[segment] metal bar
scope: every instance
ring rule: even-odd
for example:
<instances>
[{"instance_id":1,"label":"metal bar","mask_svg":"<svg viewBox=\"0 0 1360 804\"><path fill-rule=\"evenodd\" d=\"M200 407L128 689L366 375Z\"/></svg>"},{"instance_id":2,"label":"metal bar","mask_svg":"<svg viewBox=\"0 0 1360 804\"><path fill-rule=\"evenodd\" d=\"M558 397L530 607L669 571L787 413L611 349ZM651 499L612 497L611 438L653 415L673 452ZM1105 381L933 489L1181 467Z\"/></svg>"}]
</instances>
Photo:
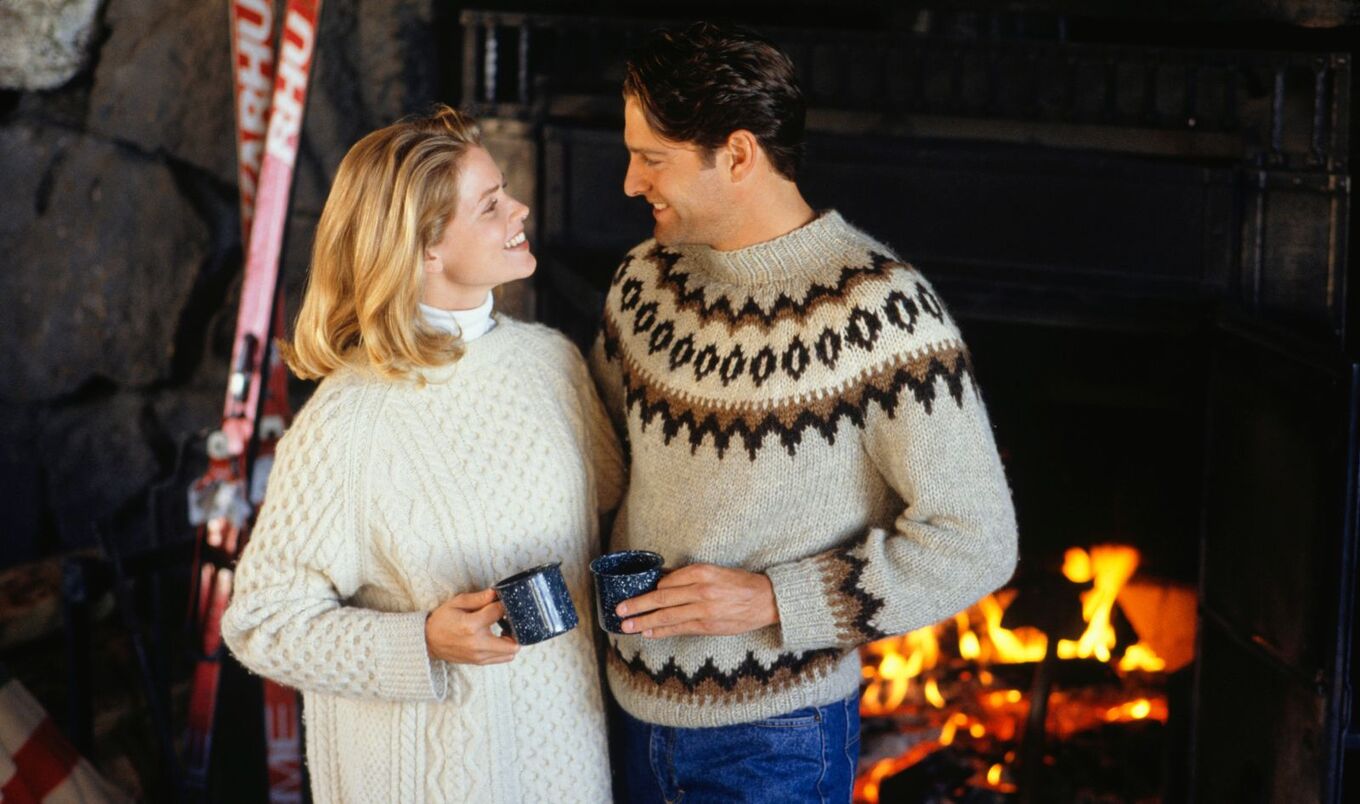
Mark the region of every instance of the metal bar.
<instances>
[{"instance_id":1,"label":"metal bar","mask_svg":"<svg viewBox=\"0 0 1360 804\"><path fill-rule=\"evenodd\" d=\"M1276 66L1274 78L1271 109L1270 147L1272 159L1278 162L1283 160L1283 137L1286 78L1284 65Z\"/></svg>"},{"instance_id":2,"label":"metal bar","mask_svg":"<svg viewBox=\"0 0 1360 804\"><path fill-rule=\"evenodd\" d=\"M1337 63L1346 54L1325 54L1326 76L1315 81L1314 131L1310 142L1284 137L1288 71L1320 55L1279 52L1209 51L1142 46L1070 43L1072 19L1055 16L1039 30L1031 17L992 13L940 17L925 15L910 31L820 31L762 26L763 32L789 45L812 105L873 113L987 115L1022 120L1131 126L1194 134L1209 133L1240 136L1240 154L1245 160L1257 147L1279 165L1344 159L1345 150L1337 144L1347 133L1336 115L1345 69ZM465 28L464 102L535 104L535 71L568 75L572 94L602 96L617 91L601 68L609 59L591 57L587 68L550 70L566 52L590 54L675 20L612 18L464 10L460 16ZM844 81L841 71L868 47L904 54L891 78L896 93L888 103L874 93L832 94ZM1267 116L1243 119L1240 91L1245 74L1259 70L1276 81ZM957 68L960 58L969 65L983 47L982 97L962 98L956 90L971 77ZM1081 68L1105 69L1103 98L1097 76L1091 104L1081 104ZM511 68L499 36L514 27L520 41L518 64ZM1184 79L1185 97L1166 107L1168 80ZM1140 89L1122 86L1130 68L1144 96L1136 102L1130 95ZM502 67L518 70L516 91L501 76ZM1048 69L1055 50L1074 61ZM1185 74L1160 72L1162 63ZM960 31L971 34L966 41L955 37ZM809 42L825 42L814 50ZM540 35L551 28L554 37Z\"/></svg>"},{"instance_id":3,"label":"metal bar","mask_svg":"<svg viewBox=\"0 0 1360 804\"><path fill-rule=\"evenodd\" d=\"M1195 128L1198 123L1198 65L1187 62L1185 66L1185 125L1190 128Z\"/></svg>"},{"instance_id":4,"label":"metal bar","mask_svg":"<svg viewBox=\"0 0 1360 804\"><path fill-rule=\"evenodd\" d=\"M1117 117L1118 111L1118 60L1114 57L1107 57L1105 61L1105 71L1103 116L1106 121L1112 121Z\"/></svg>"},{"instance_id":5,"label":"metal bar","mask_svg":"<svg viewBox=\"0 0 1360 804\"><path fill-rule=\"evenodd\" d=\"M1053 685L1053 673L1057 662L1056 651L1052 645L1044 657L1037 665L1031 684L1029 708L1021 741L1019 756L1018 801L1022 804L1032 804L1040 800L1038 790L1047 738L1046 724L1049 700Z\"/></svg>"},{"instance_id":6,"label":"metal bar","mask_svg":"<svg viewBox=\"0 0 1360 804\"><path fill-rule=\"evenodd\" d=\"M1253 311L1259 310L1264 269L1266 195L1268 184L1268 173L1264 170L1258 170L1257 176L1256 196L1254 200L1254 227L1252 245L1252 282L1250 304Z\"/></svg>"},{"instance_id":7,"label":"metal bar","mask_svg":"<svg viewBox=\"0 0 1360 804\"><path fill-rule=\"evenodd\" d=\"M984 111L992 114L997 109L999 94L998 89L1001 78L1001 62L1002 47L994 42L988 45L986 49L987 71ZM994 15L992 19L994 28L996 27L998 18Z\"/></svg>"},{"instance_id":8,"label":"metal bar","mask_svg":"<svg viewBox=\"0 0 1360 804\"><path fill-rule=\"evenodd\" d=\"M1040 105L1040 91L1041 73L1039 54L1036 50L1032 49L1025 54L1025 60L1027 64L1027 113L1035 119L1042 119L1042 111Z\"/></svg>"},{"instance_id":9,"label":"metal bar","mask_svg":"<svg viewBox=\"0 0 1360 804\"><path fill-rule=\"evenodd\" d=\"M464 12L463 22L463 49L462 86L461 103L469 105L474 103L477 96L478 76L478 34L479 26L470 21L468 12Z\"/></svg>"},{"instance_id":10,"label":"metal bar","mask_svg":"<svg viewBox=\"0 0 1360 804\"><path fill-rule=\"evenodd\" d=\"M1239 126L1238 103L1238 92L1239 72L1230 65L1226 70L1225 89L1225 106L1222 127L1226 130L1234 130Z\"/></svg>"},{"instance_id":11,"label":"metal bar","mask_svg":"<svg viewBox=\"0 0 1360 804\"><path fill-rule=\"evenodd\" d=\"M1241 633L1242 627L1234 623L1211 609L1201 599L1200 612L1200 620L1203 625L1212 629L1240 649L1260 660L1275 672L1312 691L1317 694L1323 694L1322 681L1318 676L1295 666L1285 657L1265 640L1257 635L1246 636Z\"/></svg>"},{"instance_id":12,"label":"metal bar","mask_svg":"<svg viewBox=\"0 0 1360 804\"><path fill-rule=\"evenodd\" d=\"M964 105L962 101L962 82L965 65L965 51L961 48L953 48L950 55L950 67L948 104L952 105L953 110L961 110Z\"/></svg>"},{"instance_id":13,"label":"metal bar","mask_svg":"<svg viewBox=\"0 0 1360 804\"><path fill-rule=\"evenodd\" d=\"M1340 584L1335 643L1336 649L1332 664L1332 686L1326 718L1330 730L1341 738L1334 742L1328 758L1329 771L1325 776L1329 785L1346 784L1342 771L1346 752L1360 750L1360 724L1348 723L1350 715L1354 653L1355 618L1360 615L1356 608L1357 571L1360 567L1360 487L1360 364L1352 363L1350 367L1346 453L1346 499L1341 537ZM1341 789L1325 791L1324 800L1342 801ZM1351 784L1360 787L1353 779Z\"/></svg>"},{"instance_id":14,"label":"metal bar","mask_svg":"<svg viewBox=\"0 0 1360 804\"><path fill-rule=\"evenodd\" d=\"M1144 64L1144 84L1143 113L1144 121L1149 124L1157 122L1157 70L1162 57L1159 53L1149 53L1149 58Z\"/></svg>"},{"instance_id":15,"label":"metal bar","mask_svg":"<svg viewBox=\"0 0 1360 804\"><path fill-rule=\"evenodd\" d=\"M1344 54L1333 54L1331 61L1333 73L1331 82L1332 124L1329 134L1330 169L1338 172L1347 170L1350 152L1349 137L1351 78L1352 72L1348 56Z\"/></svg>"},{"instance_id":16,"label":"metal bar","mask_svg":"<svg viewBox=\"0 0 1360 804\"><path fill-rule=\"evenodd\" d=\"M530 102L529 50L530 46L530 26L526 23L519 26L518 60L517 78L519 103L527 106Z\"/></svg>"},{"instance_id":17,"label":"metal bar","mask_svg":"<svg viewBox=\"0 0 1360 804\"><path fill-rule=\"evenodd\" d=\"M1327 160L1326 138L1329 114L1328 91L1330 72L1327 59L1319 58L1314 60L1314 86L1312 132L1310 148L1310 157L1314 164L1323 165Z\"/></svg>"},{"instance_id":18,"label":"metal bar","mask_svg":"<svg viewBox=\"0 0 1360 804\"><path fill-rule=\"evenodd\" d=\"M489 105L494 105L496 101L498 73L498 29L493 21L489 20L484 25L483 76L483 102Z\"/></svg>"},{"instance_id":19,"label":"metal bar","mask_svg":"<svg viewBox=\"0 0 1360 804\"><path fill-rule=\"evenodd\" d=\"M1063 55L1059 52L1058 57L1066 68L1062 71L1064 82L1063 113L1066 119L1075 121L1077 117L1077 107L1078 103L1077 90L1077 76L1082 62L1074 55Z\"/></svg>"}]
</instances>

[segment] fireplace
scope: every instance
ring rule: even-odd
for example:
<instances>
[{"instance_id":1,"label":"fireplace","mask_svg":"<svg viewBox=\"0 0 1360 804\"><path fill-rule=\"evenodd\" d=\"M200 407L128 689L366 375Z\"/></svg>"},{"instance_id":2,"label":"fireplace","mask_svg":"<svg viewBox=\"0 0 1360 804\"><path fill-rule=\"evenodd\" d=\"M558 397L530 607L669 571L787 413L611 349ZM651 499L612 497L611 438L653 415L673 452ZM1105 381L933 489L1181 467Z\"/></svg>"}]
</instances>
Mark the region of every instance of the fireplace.
<instances>
[{"instance_id":1,"label":"fireplace","mask_svg":"<svg viewBox=\"0 0 1360 804\"><path fill-rule=\"evenodd\" d=\"M1207 353L1199 332L1114 332L975 321L965 327L1000 441L1022 524L1022 563L1012 583L949 621L864 649L863 773L856 793L859 802L985 800L988 794L1015 801L1176 800L1169 792L1186 783L1189 712L1198 626L1196 571L1207 379L1202 370Z\"/></svg>"},{"instance_id":2,"label":"fireplace","mask_svg":"<svg viewBox=\"0 0 1360 804\"><path fill-rule=\"evenodd\" d=\"M1070 587L1034 577L992 595L946 622L865 647L862 771L855 793L858 802L970 799L978 794L1023 792L1021 800L1149 800L1161 796L1167 785L1171 681L1194 657L1195 593L1192 585L1145 578L1130 583L1140 556L1132 546L1107 544L1068 550L1061 570Z\"/></svg>"},{"instance_id":3,"label":"fireplace","mask_svg":"<svg viewBox=\"0 0 1360 804\"><path fill-rule=\"evenodd\" d=\"M1327 34L1277 26L1157 25L1032 14L899 13L882 29L765 28L792 53L811 103L809 157L800 184L815 207L834 207L926 271L961 324L971 348L1015 495L1021 530L1021 565L1013 584L947 622L865 648L864 755L856 797L864 801L1340 801L1354 792L1357 740L1347 690L1356 679L1348 648L1355 636L1357 369L1349 277L1350 62ZM654 21L466 11L462 14L462 100L486 119L489 141L537 213L529 220L541 267L533 283L508 294L507 302L589 344L609 277L625 250L651 233L645 209L619 192L625 167L618 88L621 53Z\"/></svg>"}]
</instances>

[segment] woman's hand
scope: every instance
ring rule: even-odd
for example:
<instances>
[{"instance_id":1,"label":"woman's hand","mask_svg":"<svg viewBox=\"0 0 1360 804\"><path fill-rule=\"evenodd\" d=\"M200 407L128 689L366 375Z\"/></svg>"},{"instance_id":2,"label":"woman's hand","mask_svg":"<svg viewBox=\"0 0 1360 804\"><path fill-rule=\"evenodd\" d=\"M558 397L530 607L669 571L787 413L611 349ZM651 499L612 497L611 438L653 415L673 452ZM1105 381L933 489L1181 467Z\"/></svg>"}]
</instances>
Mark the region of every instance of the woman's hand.
<instances>
[{"instance_id":1,"label":"woman's hand","mask_svg":"<svg viewBox=\"0 0 1360 804\"><path fill-rule=\"evenodd\" d=\"M510 636L494 636L490 626L505 615L504 606L497 600L495 590L488 590L458 594L443 603L427 617L425 628L427 650L431 656L451 663L483 665L505 663L513 659L520 647Z\"/></svg>"}]
</instances>

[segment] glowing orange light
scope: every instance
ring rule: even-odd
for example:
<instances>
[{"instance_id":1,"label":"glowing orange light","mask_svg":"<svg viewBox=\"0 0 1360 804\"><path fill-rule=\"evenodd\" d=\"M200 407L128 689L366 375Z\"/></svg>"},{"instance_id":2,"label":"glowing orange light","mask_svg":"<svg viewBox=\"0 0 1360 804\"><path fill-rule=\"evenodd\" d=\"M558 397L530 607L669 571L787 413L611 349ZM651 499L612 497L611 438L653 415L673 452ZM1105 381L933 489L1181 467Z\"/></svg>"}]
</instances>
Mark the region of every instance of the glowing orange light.
<instances>
[{"instance_id":1,"label":"glowing orange light","mask_svg":"<svg viewBox=\"0 0 1360 804\"><path fill-rule=\"evenodd\" d=\"M938 687L938 683L934 677L927 680L925 687L925 695L927 700L935 707L941 709L945 707L946 702Z\"/></svg>"}]
</instances>

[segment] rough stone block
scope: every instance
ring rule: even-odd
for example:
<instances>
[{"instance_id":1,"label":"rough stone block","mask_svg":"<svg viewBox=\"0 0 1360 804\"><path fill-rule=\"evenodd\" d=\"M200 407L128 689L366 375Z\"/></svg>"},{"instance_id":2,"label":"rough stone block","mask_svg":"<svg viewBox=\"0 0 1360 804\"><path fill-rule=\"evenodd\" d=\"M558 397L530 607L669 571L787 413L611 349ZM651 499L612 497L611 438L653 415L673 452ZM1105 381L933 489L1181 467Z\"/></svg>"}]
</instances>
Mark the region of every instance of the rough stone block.
<instances>
[{"instance_id":1,"label":"rough stone block","mask_svg":"<svg viewBox=\"0 0 1360 804\"><path fill-rule=\"evenodd\" d=\"M86 63L101 0L0 0L0 89L39 90L55 89L70 81Z\"/></svg>"},{"instance_id":2,"label":"rough stone block","mask_svg":"<svg viewBox=\"0 0 1360 804\"><path fill-rule=\"evenodd\" d=\"M0 141L17 147L19 168L0 168L18 176L18 184L6 189L21 221L18 225L0 224L0 251L7 263L0 275L0 296L10 301L0 307L0 398L14 400L50 399L72 393L97 376L121 386L143 386L166 376L181 312L207 251L207 228L179 190L171 171L163 164L93 138L23 128L0 133ZM40 169L22 165L24 159L39 160ZM32 193L29 197L13 197L16 192Z\"/></svg>"},{"instance_id":3,"label":"rough stone block","mask_svg":"<svg viewBox=\"0 0 1360 804\"><path fill-rule=\"evenodd\" d=\"M206 171L225 182L236 185L235 132L227 3L211 0L111 0L104 19L109 32L96 69L87 125L89 131L133 145L148 153L163 152Z\"/></svg>"}]
</instances>

